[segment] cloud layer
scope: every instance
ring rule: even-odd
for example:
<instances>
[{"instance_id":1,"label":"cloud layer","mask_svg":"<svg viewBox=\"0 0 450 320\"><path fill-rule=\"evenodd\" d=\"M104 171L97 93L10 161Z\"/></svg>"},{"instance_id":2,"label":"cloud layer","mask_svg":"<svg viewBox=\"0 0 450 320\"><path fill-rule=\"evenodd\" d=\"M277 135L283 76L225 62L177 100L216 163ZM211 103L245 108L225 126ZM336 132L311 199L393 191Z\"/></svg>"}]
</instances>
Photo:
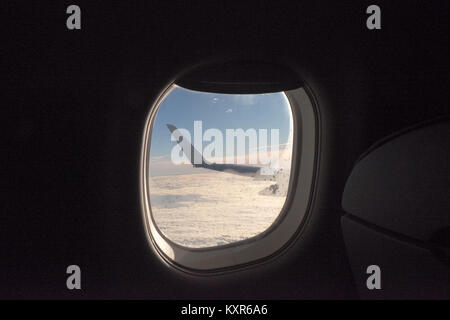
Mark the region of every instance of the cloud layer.
<instances>
[{"instance_id":1,"label":"cloud layer","mask_svg":"<svg viewBox=\"0 0 450 320\"><path fill-rule=\"evenodd\" d=\"M199 174L153 177L150 181L150 200L152 212L157 225L166 237L183 246L196 248L222 245L252 237L266 230L274 221L279 214L286 199L286 194L274 193L270 192L270 187L275 181L263 181L225 173L212 172Z\"/></svg>"}]
</instances>

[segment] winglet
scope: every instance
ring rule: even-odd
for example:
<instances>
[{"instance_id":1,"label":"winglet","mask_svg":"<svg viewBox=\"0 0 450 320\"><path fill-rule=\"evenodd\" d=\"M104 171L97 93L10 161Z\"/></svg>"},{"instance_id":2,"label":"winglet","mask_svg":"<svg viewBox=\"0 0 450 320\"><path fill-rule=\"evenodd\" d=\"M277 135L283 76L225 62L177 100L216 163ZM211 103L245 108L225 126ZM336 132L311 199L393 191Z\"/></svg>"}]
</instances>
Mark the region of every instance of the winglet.
<instances>
[{"instance_id":1,"label":"winglet","mask_svg":"<svg viewBox=\"0 0 450 320\"><path fill-rule=\"evenodd\" d=\"M176 129L177 131L177 129L174 125L170 124L166 124L166 125L172 134Z\"/></svg>"},{"instance_id":2,"label":"winglet","mask_svg":"<svg viewBox=\"0 0 450 320\"><path fill-rule=\"evenodd\" d=\"M170 124L166 124L167 127L171 133L172 136L181 148L186 156L190 161L193 166L197 167L201 167L205 165L206 163L201 153L197 150L193 146L188 139L184 139L180 132L179 131L174 125ZM200 163L195 163L196 160L200 160Z\"/></svg>"}]
</instances>

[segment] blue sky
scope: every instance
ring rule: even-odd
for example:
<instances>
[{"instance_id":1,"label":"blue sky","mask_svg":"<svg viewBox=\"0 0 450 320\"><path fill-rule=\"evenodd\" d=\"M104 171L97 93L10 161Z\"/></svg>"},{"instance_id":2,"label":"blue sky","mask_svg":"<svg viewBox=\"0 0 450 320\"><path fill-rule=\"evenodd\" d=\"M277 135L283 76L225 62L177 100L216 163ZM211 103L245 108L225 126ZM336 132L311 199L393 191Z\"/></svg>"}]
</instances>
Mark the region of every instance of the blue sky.
<instances>
[{"instance_id":1,"label":"blue sky","mask_svg":"<svg viewBox=\"0 0 450 320\"><path fill-rule=\"evenodd\" d=\"M289 135L289 127L291 116L291 110L284 93L254 94L243 95L208 93L189 90L177 86L169 94L161 104L156 116L153 128L150 154L151 158L169 157L175 142L171 141L170 133L166 126L169 122L179 128L188 129L193 135L194 121L202 120L203 132L210 128L220 129L225 136L225 129L236 129L240 128L246 130L250 128L259 129L268 129L268 141L270 146L270 129L279 129L280 139L280 144L286 143ZM203 148L208 143L204 141Z\"/></svg>"}]
</instances>

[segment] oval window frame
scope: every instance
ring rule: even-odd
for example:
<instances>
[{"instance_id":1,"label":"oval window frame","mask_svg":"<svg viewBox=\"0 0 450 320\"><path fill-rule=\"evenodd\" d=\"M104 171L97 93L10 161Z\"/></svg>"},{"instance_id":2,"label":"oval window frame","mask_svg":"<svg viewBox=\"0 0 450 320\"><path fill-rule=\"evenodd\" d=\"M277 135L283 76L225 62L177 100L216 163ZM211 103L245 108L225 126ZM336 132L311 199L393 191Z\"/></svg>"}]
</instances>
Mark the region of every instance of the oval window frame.
<instances>
[{"instance_id":1,"label":"oval window frame","mask_svg":"<svg viewBox=\"0 0 450 320\"><path fill-rule=\"evenodd\" d=\"M166 87L152 105L145 123L142 141L140 171L140 191L141 205L147 238L152 248L162 260L180 270L196 273L220 272L259 262L278 253L298 235L306 219L310 204L314 181L318 139L318 114L315 101L309 89L304 85L296 89L283 91L287 98L292 112L294 128L291 172L286 200L278 216L269 228L257 235L247 239L220 246L201 248L190 248L179 245L166 238L158 228L152 216L150 202L148 181L150 145L154 121L159 107L163 101L177 85L174 81Z\"/></svg>"}]
</instances>

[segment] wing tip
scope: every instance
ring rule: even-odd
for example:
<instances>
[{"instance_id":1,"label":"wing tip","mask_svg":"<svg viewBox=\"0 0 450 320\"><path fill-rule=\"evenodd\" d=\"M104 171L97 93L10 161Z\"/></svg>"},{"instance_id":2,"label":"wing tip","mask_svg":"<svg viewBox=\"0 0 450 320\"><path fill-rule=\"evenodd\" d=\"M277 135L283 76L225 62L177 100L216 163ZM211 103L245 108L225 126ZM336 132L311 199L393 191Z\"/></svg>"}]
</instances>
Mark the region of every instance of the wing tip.
<instances>
[{"instance_id":1,"label":"wing tip","mask_svg":"<svg viewBox=\"0 0 450 320\"><path fill-rule=\"evenodd\" d=\"M178 129L173 125L171 124L166 124L167 128L171 131L169 132L172 132L176 130Z\"/></svg>"}]
</instances>

